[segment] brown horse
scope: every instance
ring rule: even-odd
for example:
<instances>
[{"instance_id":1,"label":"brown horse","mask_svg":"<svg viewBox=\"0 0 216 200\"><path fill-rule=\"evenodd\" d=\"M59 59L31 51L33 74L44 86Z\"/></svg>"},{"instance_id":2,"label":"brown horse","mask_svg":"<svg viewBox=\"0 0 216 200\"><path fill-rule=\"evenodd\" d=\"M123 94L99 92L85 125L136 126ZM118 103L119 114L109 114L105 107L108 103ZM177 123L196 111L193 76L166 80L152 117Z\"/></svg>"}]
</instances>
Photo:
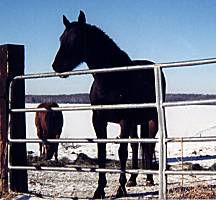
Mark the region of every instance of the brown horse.
<instances>
[{"instance_id":1,"label":"brown horse","mask_svg":"<svg viewBox=\"0 0 216 200\"><path fill-rule=\"evenodd\" d=\"M62 131L63 123L63 116L61 111L51 111L52 106L53 107L59 107L57 103L51 103L47 102L49 103L42 103L36 108L44 108L48 110L48 112L36 112L35 119L35 123L37 130L37 134L38 138L43 140L43 143L40 143L39 146L40 156L45 156L46 160L52 159L53 155L55 156L55 160L58 160L58 143L50 143L45 140L50 139L59 139Z\"/></svg>"},{"instance_id":2,"label":"brown horse","mask_svg":"<svg viewBox=\"0 0 216 200\"><path fill-rule=\"evenodd\" d=\"M140 65L149 65L154 63L146 60L138 61L131 60L127 53L120 49L112 39L96 26L86 23L85 14L81 11L77 21L71 22L63 15L63 22L65 26L65 30L60 38L61 45L56 55L53 65L53 70L59 73L74 70L80 63L85 62L90 69L110 68L114 67ZM139 103L151 103L156 101L154 69L144 69L146 70L136 71L104 73L97 73L93 74L94 79L90 93L90 100L92 105ZM141 138L154 138L158 130L158 121L157 110L154 106L150 108L134 109L102 110L93 110L92 122L96 133L97 138L107 138L107 126L108 122L112 122L120 124L121 128L120 138L137 137L137 125L141 124ZM120 167L122 172L119 179L120 184L116 196L121 197L127 195L126 186L126 177L125 172L128 153L128 143L121 143L119 150ZM152 169L152 163L155 144L149 143L141 145L143 153L143 164L146 169ZM100 172L99 177L98 186L94 194L94 198L105 198L106 177L104 172ZM100 168L105 168L106 158L106 143L98 143L98 163ZM132 144L135 164L134 162L133 168L137 168L137 156L138 144ZM163 94L165 98L165 78L163 72L161 71ZM154 184L152 174L147 174L147 180L150 184ZM137 176L132 176L131 182L135 180Z\"/></svg>"}]
</instances>

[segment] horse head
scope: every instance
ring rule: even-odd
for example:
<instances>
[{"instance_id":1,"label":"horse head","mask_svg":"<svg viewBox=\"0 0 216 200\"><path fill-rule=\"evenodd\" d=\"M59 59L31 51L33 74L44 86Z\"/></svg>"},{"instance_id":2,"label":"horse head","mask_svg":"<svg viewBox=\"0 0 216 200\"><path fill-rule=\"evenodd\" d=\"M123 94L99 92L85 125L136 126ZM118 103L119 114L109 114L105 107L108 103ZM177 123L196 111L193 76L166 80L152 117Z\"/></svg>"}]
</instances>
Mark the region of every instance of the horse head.
<instances>
[{"instance_id":1,"label":"horse head","mask_svg":"<svg viewBox=\"0 0 216 200\"><path fill-rule=\"evenodd\" d=\"M55 57L55 59L52 65L55 72L61 73L64 72L71 71L84 61L90 69L95 69L103 67L107 68L117 66L123 66L131 64L131 60L127 54L119 48L115 42L99 28L93 25L86 23L86 18L84 12L80 11L80 13L77 21L71 22L63 15L63 24L65 25L65 29L63 33L60 38L60 47Z\"/></svg>"},{"instance_id":2,"label":"horse head","mask_svg":"<svg viewBox=\"0 0 216 200\"><path fill-rule=\"evenodd\" d=\"M60 38L60 47L57 53L54 61L52 65L55 72L59 72L59 73L73 70L76 67L80 64L85 61L84 59L85 39L85 34L86 20L84 12L80 11L79 18L78 16L78 21L70 22L63 14L63 23L65 27L65 29L63 33Z\"/></svg>"}]
</instances>

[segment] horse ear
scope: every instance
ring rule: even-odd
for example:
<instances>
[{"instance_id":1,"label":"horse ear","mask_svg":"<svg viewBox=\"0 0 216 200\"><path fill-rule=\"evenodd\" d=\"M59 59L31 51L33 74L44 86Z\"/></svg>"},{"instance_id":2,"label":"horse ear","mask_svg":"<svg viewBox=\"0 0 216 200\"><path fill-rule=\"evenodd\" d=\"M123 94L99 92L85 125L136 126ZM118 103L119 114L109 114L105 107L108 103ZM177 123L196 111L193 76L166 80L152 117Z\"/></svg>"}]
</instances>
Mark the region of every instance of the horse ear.
<instances>
[{"instance_id":1,"label":"horse ear","mask_svg":"<svg viewBox=\"0 0 216 200\"><path fill-rule=\"evenodd\" d=\"M63 24L65 25L66 29L70 24L69 20L63 15Z\"/></svg>"},{"instance_id":2,"label":"horse ear","mask_svg":"<svg viewBox=\"0 0 216 200\"><path fill-rule=\"evenodd\" d=\"M84 13L81 9L80 12L78 19L78 22L81 24L85 24L86 22L86 18Z\"/></svg>"}]
</instances>

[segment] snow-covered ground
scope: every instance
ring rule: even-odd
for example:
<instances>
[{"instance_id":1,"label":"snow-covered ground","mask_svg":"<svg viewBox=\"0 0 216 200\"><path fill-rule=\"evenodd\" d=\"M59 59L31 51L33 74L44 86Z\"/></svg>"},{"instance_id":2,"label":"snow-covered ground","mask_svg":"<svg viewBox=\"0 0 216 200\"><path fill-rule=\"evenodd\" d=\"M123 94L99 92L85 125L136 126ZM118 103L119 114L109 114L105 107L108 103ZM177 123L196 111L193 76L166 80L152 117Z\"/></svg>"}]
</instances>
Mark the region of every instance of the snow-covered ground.
<instances>
[{"instance_id":1,"label":"snow-covered ground","mask_svg":"<svg viewBox=\"0 0 216 200\"><path fill-rule=\"evenodd\" d=\"M51 172L29 171L29 190L42 195L46 198L58 198L63 197L63 199L78 198L91 198L96 187L97 183L97 174L93 173ZM211 136L216 136L216 106L211 106L186 106L166 108L166 121L168 137L189 137L194 136L198 137ZM182 144L178 143L168 143L168 163L173 164L180 160L182 154L186 162L197 163L204 167L209 167L214 163L216 163L216 142L207 142L199 143L183 143L183 151L181 150ZM95 135L91 121L91 111L63 111L64 119L64 125L61 138L95 138ZM65 148L65 145L59 144L59 158L65 157L74 160L79 153L84 153L90 157L97 157L97 151L96 144L81 144L76 148ZM150 197L158 191L158 177L155 175L155 181L156 185L153 187L144 187L144 175L139 175L138 180L138 186L134 188L129 188L128 193L140 200L143 193L143 197ZM36 138L36 129L34 123L34 119L35 113L26 113L27 138ZM118 183L118 174L107 174L108 180L106 191L107 196L110 197L114 192ZM198 183L216 178L212 176L184 176L183 184L190 183ZM118 160L118 144L107 144L107 152L108 158L114 159ZM108 129L108 138L115 138L119 133L119 126L115 124L109 124ZM170 184L180 186L182 176L171 176L168 180ZM38 154L38 144L27 144L27 151L32 151ZM38 104L27 104L26 107L36 107ZM156 145L156 155L158 159L158 145ZM129 147L129 159L131 156L131 150ZM59 106L69 106L69 104L62 104ZM25 198L29 198L28 194Z\"/></svg>"}]
</instances>

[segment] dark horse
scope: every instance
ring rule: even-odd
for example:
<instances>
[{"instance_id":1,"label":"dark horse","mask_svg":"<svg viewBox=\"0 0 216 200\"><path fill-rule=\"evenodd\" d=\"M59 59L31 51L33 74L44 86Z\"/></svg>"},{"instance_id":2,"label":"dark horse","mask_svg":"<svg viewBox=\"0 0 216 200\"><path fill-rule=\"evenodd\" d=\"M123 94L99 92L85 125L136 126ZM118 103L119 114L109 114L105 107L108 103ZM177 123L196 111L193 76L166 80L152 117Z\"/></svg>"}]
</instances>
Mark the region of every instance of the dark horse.
<instances>
[{"instance_id":1,"label":"dark horse","mask_svg":"<svg viewBox=\"0 0 216 200\"><path fill-rule=\"evenodd\" d=\"M53 67L54 71L60 73L72 70L85 61L90 69L106 68L137 65L148 65L154 63L149 61L132 61L127 54L123 51L101 30L95 26L86 23L85 14L81 11L77 21L70 23L67 18L63 15L63 22L66 28L60 39L61 45L54 60ZM144 103L155 102L155 81L153 68L140 71L117 72L107 73L93 74L94 80L90 93L90 100L92 105L111 104ZM95 131L98 138L107 138L107 123L112 122L120 124L121 128L120 138L137 138L137 125L141 124L141 138L155 138L158 128L157 108L144 108L142 109L101 110L94 110L92 120ZM120 185L117 192L117 197L126 196L126 176L124 172L126 168L126 163L128 155L128 143L121 143L119 149L119 155L122 172L119 179ZM155 144L149 144L142 144L144 166L147 169L151 169ZM107 183L105 173L99 173L99 177L98 186L94 194L94 198L104 198L105 194L104 189ZM105 168L106 156L106 143L98 144L98 163L100 168ZM138 144L132 144L133 160L133 168L138 168ZM165 79L162 72L163 95L165 96ZM153 175L147 175L147 181L153 185ZM131 175L130 182L136 182L136 175Z\"/></svg>"},{"instance_id":2,"label":"dark horse","mask_svg":"<svg viewBox=\"0 0 216 200\"><path fill-rule=\"evenodd\" d=\"M56 161L58 158L58 143L49 143L45 140L50 139L59 139L62 131L63 123L63 116L61 111L51 111L45 112L41 111L43 112L36 112L35 119L35 123L37 130L37 134L38 138L43 140L44 142L39 144L40 157L41 156L45 156L45 159L49 160L50 158L51 160L54 154ZM52 107L59 107L57 103L53 102L45 102L47 103L42 103L36 108L45 108L50 111Z\"/></svg>"}]
</instances>

